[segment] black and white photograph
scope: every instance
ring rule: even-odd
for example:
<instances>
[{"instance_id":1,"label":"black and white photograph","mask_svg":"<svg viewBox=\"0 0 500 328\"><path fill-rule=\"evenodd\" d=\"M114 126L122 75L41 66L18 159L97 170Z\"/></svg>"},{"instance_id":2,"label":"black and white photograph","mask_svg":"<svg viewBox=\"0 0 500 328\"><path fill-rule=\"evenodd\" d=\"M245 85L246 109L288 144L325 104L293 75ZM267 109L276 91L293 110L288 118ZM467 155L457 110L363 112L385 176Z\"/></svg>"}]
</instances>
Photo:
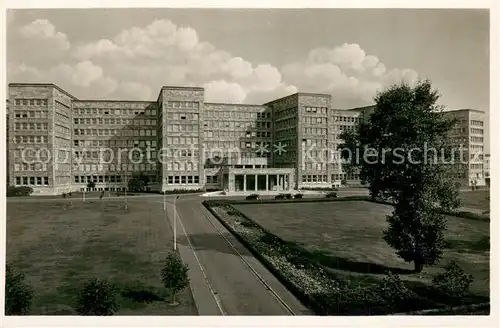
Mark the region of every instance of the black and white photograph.
<instances>
[{"instance_id":1,"label":"black and white photograph","mask_svg":"<svg viewBox=\"0 0 500 328\"><path fill-rule=\"evenodd\" d=\"M5 7L5 114L4 129L5 225L4 315L7 324L17 316L46 318L71 317L78 322L88 317L142 316L139 325L146 325L147 317L176 316L264 316L428 318L477 318L478 326L499 323L491 297L498 295L496 249L490 255L490 242L499 225L490 219L490 160L494 151L493 97L492 44L493 5L474 8L364 8L300 7L267 8L241 5L232 7L175 6L109 7L92 2L94 6L37 8Z\"/></svg>"}]
</instances>

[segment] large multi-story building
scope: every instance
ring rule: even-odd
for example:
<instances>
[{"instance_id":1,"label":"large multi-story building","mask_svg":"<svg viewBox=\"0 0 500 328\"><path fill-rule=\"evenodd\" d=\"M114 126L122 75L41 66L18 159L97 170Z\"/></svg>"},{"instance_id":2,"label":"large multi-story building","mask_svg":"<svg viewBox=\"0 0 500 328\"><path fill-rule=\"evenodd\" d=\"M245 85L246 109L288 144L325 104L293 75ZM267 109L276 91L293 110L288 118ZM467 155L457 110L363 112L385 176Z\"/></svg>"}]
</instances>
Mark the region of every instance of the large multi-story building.
<instances>
[{"instance_id":1,"label":"large multi-story building","mask_svg":"<svg viewBox=\"0 0 500 328\"><path fill-rule=\"evenodd\" d=\"M210 103L204 101L204 88L163 86L156 101L80 100L53 84L11 83L9 87L8 112L8 184L13 185L29 185L38 194L53 194L88 189L88 182L94 181L96 190L123 190L132 176L139 172L149 176L151 187L160 190L189 189L226 189L230 191L287 190L309 187L328 187L342 183L359 184L359 174L344 172L336 154L337 146L343 141L338 137L343 130L352 129L369 116L374 106L344 110L333 109L331 96L324 94L298 93L260 105ZM473 111L456 111L470 114L463 116L467 120L467 129L459 131L468 141L469 137L478 138L484 118ZM472 160L464 182L470 185L472 176L479 182L480 169ZM471 139L468 145L479 151L478 145L482 145L482 139Z\"/></svg>"}]
</instances>

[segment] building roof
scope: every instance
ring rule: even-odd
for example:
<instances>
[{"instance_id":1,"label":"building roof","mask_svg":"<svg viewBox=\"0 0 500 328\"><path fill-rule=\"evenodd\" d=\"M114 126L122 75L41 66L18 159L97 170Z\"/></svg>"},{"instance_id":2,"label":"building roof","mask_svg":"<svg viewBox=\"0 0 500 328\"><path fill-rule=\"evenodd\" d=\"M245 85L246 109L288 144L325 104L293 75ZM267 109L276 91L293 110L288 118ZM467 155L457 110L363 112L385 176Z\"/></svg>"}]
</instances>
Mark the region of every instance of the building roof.
<instances>
[{"instance_id":1,"label":"building roof","mask_svg":"<svg viewBox=\"0 0 500 328\"><path fill-rule=\"evenodd\" d=\"M52 87L63 93L69 97L74 100L78 100L79 99L69 93L58 86L52 83L9 83L8 87L31 87L29 86L38 87Z\"/></svg>"}]
</instances>

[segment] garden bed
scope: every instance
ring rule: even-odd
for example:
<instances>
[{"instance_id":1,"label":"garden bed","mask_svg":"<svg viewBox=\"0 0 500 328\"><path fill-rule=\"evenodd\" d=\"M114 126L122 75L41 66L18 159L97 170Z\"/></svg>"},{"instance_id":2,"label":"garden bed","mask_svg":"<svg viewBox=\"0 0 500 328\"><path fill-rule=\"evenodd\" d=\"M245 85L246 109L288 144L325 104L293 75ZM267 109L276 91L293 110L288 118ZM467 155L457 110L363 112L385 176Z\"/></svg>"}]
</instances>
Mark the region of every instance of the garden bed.
<instances>
[{"instance_id":1,"label":"garden bed","mask_svg":"<svg viewBox=\"0 0 500 328\"><path fill-rule=\"evenodd\" d=\"M242 213L234 208L230 204L244 204L292 203L318 201L309 199L295 199L291 200L239 201L217 200L205 201L204 205L220 220L222 224L238 238L291 292L309 308L319 315L378 315L400 313L430 309L440 309L444 311L451 306L484 302L484 298L472 296L464 299L447 299L423 284L416 282L398 282L406 292L402 295L392 295L389 291L394 290L393 286L384 289L381 283L383 279L365 279L362 284L355 280L351 280L326 268L311 251L297 244L284 240L270 232ZM349 200L366 200L366 197L349 197ZM320 201L338 201L343 199L322 199Z\"/></svg>"}]
</instances>

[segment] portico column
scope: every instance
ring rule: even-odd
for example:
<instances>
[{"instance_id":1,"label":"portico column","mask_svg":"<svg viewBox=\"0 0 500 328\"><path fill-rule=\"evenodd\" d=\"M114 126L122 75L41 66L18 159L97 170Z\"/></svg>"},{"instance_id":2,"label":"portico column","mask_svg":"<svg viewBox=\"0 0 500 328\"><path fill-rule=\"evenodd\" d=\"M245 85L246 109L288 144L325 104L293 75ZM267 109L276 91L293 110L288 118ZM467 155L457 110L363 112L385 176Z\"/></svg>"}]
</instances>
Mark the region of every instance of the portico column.
<instances>
[{"instance_id":1,"label":"portico column","mask_svg":"<svg viewBox=\"0 0 500 328\"><path fill-rule=\"evenodd\" d=\"M269 191L269 178L268 174L264 175L266 176L266 191Z\"/></svg>"},{"instance_id":2,"label":"portico column","mask_svg":"<svg viewBox=\"0 0 500 328\"><path fill-rule=\"evenodd\" d=\"M247 181L246 178L246 174L243 174L243 191L246 192Z\"/></svg>"},{"instance_id":3,"label":"portico column","mask_svg":"<svg viewBox=\"0 0 500 328\"><path fill-rule=\"evenodd\" d=\"M254 189L256 192L258 189L258 176L259 175L255 174Z\"/></svg>"}]
</instances>

